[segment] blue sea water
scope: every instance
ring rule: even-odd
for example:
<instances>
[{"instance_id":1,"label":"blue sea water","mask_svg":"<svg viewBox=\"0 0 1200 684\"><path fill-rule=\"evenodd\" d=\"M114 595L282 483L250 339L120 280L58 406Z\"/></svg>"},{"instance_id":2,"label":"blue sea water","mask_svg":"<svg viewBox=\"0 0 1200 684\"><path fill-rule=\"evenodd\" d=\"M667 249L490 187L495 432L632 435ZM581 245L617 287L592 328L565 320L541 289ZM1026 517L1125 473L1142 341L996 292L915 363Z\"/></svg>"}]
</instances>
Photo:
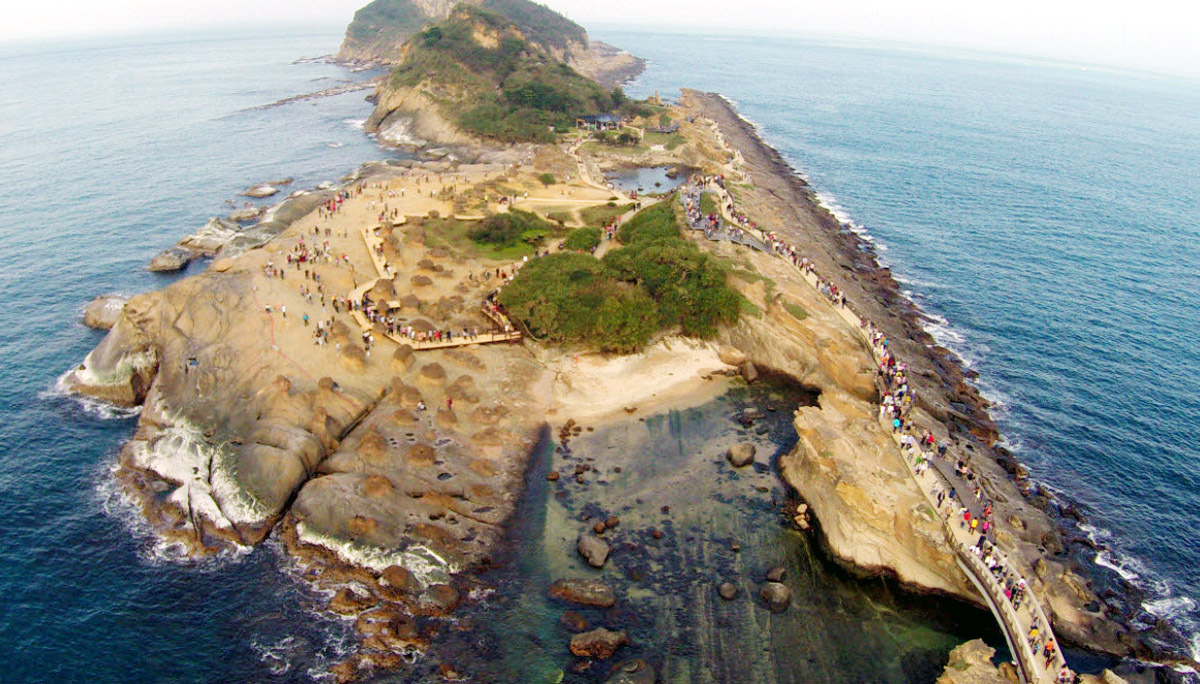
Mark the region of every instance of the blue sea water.
<instances>
[{"instance_id":1,"label":"blue sea water","mask_svg":"<svg viewBox=\"0 0 1200 684\"><path fill-rule=\"evenodd\" d=\"M0 207L0 359L0 677L5 681L255 681L290 666L289 679L338 655L346 629L311 613L319 598L289 578L283 554L269 549L193 566L176 561L135 525L138 517L122 503L107 473L122 440L132 435L134 419L106 419L53 392L57 376L78 362L103 336L79 325L81 306L98 294L147 292L172 281L145 271L148 258L228 208L222 204L253 183L295 175L295 188L336 180L365 161L387 156L353 124L371 113L363 92L260 111L246 109L365 77L328 64L291 64L297 57L327 54L337 49L340 31L283 35L162 36L54 45L0 46L0 177L5 182Z\"/></svg>"},{"instance_id":2,"label":"blue sea water","mask_svg":"<svg viewBox=\"0 0 1200 684\"><path fill-rule=\"evenodd\" d=\"M1194 505L1200 398L1190 371L1200 365L1195 312L1200 296L1197 169L1200 161L1200 88L1193 82L994 56L929 52L849 43L593 32L652 60L651 68L631 91L669 95L681 85L725 92L838 208L867 231L925 309L938 318L937 332L979 371L1007 435L1041 480L1087 508L1112 551L1102 559L1158 593L1146 608L1192 630L1200 587L1200 511ZM291 61L334 51L342 35L337 27L325 31L237 35L163 36L0 48L0 176L6 183L0 209L0 583L0 661L5 681L235 681L303 678L348 645L345 625L318 617L321 598L291 578L283 554L272 548L194 565L180 561L146 535L113 486L108 471L133 422L56 395L55 380L103 336L78 324L80 308L96 294L153 290L173 280L143 270L150 256L201 224L252 183L292 175L300 188L336 178L383 153L353 125L370 114L362 92L254 112L250 108L359 77L336 66Z\"/></svg>"},{"instance_id":3,"label":"blue sea water","mask_svg":"<svg viewBox=\"0 0 1200 684\"><path fill-rule=\"evenodd\" d=\"M1035 59L852 41L674 35L592 30L595 36L650 59L648 71L628 89L632 95L676 97L680 86L723 93L809 181L828 205L869 238L915 300L935 319L930 330L977 372L1007 440L1041 483L1087 510L1092 535L1107 548L1095 560L1148 592L1141 623L1165 618L1187 633L1193 657L1200 657L1197 604L1200 599L1200 386L1195 376L1200 354L1200 81Z\"/></svg>"}]
</instances>

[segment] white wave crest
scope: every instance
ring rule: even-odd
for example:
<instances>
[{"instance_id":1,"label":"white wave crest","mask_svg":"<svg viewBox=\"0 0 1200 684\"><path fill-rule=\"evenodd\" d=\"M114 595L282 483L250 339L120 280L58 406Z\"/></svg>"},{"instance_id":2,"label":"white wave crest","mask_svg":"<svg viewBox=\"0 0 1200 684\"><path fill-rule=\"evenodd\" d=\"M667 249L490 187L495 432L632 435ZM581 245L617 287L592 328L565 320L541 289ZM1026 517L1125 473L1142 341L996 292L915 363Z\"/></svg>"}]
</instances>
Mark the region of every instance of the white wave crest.
<instances>
[{"instance_id":1,"label":"white wave crest","mask_svg":"<svg viewBox=\"0 0 1200 684\"><path fill-rule=\"evenodd\" d=\"M39 398L46 399L67 399L79 406L86 414L102 420L125 420L136 417L141 414L142 406L128 407L120 407L93 397L82 395L70 390L70 385L66 379L76 370L68 370L58 377L53 385L39 393Z\"/></svg>"},{"instance_id":2,"label":"white wave crest","mask_svg":"<svg viewBox=\"0 0 1200 684\"><path fill-rule=\"evenodd\" d=\"M189 554L185 546L177 541L165 538L151 526L142 513L140 507L117 478L116 474L120 467L114 459L97 478L94 491L105 514L120 523L140 545L139 556L142 562L150 566L173 565L183 565L202 572L212 572L220 570L240 561L252 551L252 546L229 546L210 556L196 557Z\"/></svg>"},{"instance_id":3,"label":"white wave crest","mask_svg":"<svg viewBox=\"0 0 1200 684\"><path fill-rule=\"evenodd\" d=\"M343 124L344 123L355 129L360 131L364 130L365 124L368 119L354 119L352 118L343 120Z\"/></svg>"},{"instance_id":4,"label":"white wave crest","mask_svg":"<svg viewBox=\"0 0 1200 684\"><path fill-rule=\"evenodd\" d=\"M431 550L422 546L413 546L403 551L397 551L359 545L312 530L305 522L299 522L296 528L297 535L301 541L326 548L333 552L344 562L360 567L364 567L380 572L392 565L403 566L425 585L448 582L451 575L459 570L454 565Z\"/></svg>"},{"instance_id":5,"label":"white wave crest","mask_svg":"<svg viewBox=\"0 0 1200 684\"><path fill-rule=\"evenodd\" d=\"M412 129L412 124L411 120L401 117L393 121L385 128L380 130L378 136L383 141L389 144L403 146L424 146L426 142L415 135Z\"/></svg>"}]
</instances>

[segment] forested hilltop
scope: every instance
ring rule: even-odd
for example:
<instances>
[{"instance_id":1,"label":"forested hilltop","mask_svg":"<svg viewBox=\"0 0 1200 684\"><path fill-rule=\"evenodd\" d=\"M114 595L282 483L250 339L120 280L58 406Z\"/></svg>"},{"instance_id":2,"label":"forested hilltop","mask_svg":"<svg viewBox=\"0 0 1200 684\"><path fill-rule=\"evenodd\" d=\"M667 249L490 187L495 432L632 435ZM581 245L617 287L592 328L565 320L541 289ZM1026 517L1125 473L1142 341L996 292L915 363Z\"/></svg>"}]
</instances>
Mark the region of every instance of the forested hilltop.
<instances>
[{"instance_id":1,"label":"forested hilltop","mask_svg":"<svg viewBox=\"0 0 1200 684\"><path fill-rule=\"evenodd\" d=\"M376 0L357 11L349 27L337 57L342 61L387 64L397 64L403 60L403 47L409 39L432 24L448 19L458 5L470 5L499 15L513 22L529 38L550 49L558 60L566 62L582 73L608 86L616 85L640 73L643 67L642 60L605 44L591 41L583 27L543 5L527 0Z\"/></svg>"},{"instance_id":2,"label":"forested hilltop","mask_svg":"<svg viewBox=\"0 0 1200 684\"><path fill-rule=\"evenodd\" d=\"M378 94L379 104L367 127L386 133L396 125L410 133L415 139L455 144L478 140L501 142L547 142L572 126L577 116L607 112L634 112L637 106L627 100L619 87L608 88L573 68L567 59L580 37L587 39L581 27L541 6L521 0L489 0L481 6L460 2L446 19L431 24L409 38L401 50L401 59Z\"/></svg>"}]
</instances>

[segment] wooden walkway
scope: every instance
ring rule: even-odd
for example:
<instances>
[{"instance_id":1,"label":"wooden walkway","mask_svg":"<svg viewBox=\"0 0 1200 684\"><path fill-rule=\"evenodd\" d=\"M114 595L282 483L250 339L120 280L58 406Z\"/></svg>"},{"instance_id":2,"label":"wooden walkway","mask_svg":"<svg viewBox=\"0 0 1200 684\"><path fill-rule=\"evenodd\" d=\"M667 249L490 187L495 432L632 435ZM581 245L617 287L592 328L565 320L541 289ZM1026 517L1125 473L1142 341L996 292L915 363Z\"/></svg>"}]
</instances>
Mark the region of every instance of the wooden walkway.
<instances>
[{"instance_id":1,"label":"wooden walkway","mask_svg":"<svg viewBox=\"0 0 1200 684\"><path fill-rule=\"evenodd\" d=\"M919 474L916 470L917 460L908 458L904 451L901 433L893 432L890 423L882 427L893 436L909 474L942 522L947 541L955 551L958 566L985 600L1002 630L1023 684L1054 684L1065 662L1061 648L1051 629L1051 624L1034 592L1032 584L1027 582L1027 592L1018 610L1005 595L1004 587L972 549L979 537L955 521L961 520L961 508L947 496L943 505L939 508L935 491L956 491L974 518L978 516L980 507L977 502L970 502L972 488L938 455L921 449L921 455L932 467ZM820 299L860 335L878 364L865 322L847 306L837 306L822 295ZM722 218L732 224L738 225L725 208L733 206L733 199L725 189L711 183L700 189L718 195ZM1044 657L1035 654L1028 635L1036 622L1038 629L1037 644L1054 643L1055 654L1048 664ZM746 245L773 255L766 231L739 226L744 232L755 237L763 246L751 243ZM1003 567L1015 578L1023 577L998 545L994 552ZM784 262L796 269L820 295L818 275L807 273L789 259L783 258Z\"/></svg>"},{"instance_id":2,"label":"wooden walkway","mask_svg":"<svg viewBox=\"0 0 1200 684\"><path fill-rule=\"evenodd\" d=\"M494 330L469 336L460 334L448 340L418 340L384 331L380 333L384 337L401 346L407 345L415 351L432 350L504 342L515 343L522 339L521 334L502 313L491 311L485 304L480 311L494 326ZM384 240L376 234L378 226L362 228L361 234L374 267L379 277L355 288L350 294L351 301L361 302L364 294L374 288L380 280L392 280L394 273L381 252ZM369 321L365 313L355 308L351 314L363 331L368 331L372 334L377 333L376 326ZM395 301L385 302L391 310L400 308L400 303Z\"/></svg>"}]
</instances>

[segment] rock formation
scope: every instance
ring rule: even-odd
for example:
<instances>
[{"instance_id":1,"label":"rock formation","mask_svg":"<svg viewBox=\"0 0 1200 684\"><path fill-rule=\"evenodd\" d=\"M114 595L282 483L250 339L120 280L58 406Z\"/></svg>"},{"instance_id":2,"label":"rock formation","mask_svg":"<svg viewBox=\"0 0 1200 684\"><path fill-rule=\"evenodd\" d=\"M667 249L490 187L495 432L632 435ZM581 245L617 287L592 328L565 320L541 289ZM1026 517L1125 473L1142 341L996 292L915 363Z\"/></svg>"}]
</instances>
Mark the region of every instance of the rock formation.
<instances>
[{"instance_id":1,"label":"rock formation","mask_svg":"<svg viewBox=\"0 0 1200 684\"><path fill-rule=\"evenodd\" d=\"M89 327L106 330L112 328L118 320L128 298L121 295L111 294L98 297L85 307L82 320L83 324Z\"/></svg>"}]
</instances>

